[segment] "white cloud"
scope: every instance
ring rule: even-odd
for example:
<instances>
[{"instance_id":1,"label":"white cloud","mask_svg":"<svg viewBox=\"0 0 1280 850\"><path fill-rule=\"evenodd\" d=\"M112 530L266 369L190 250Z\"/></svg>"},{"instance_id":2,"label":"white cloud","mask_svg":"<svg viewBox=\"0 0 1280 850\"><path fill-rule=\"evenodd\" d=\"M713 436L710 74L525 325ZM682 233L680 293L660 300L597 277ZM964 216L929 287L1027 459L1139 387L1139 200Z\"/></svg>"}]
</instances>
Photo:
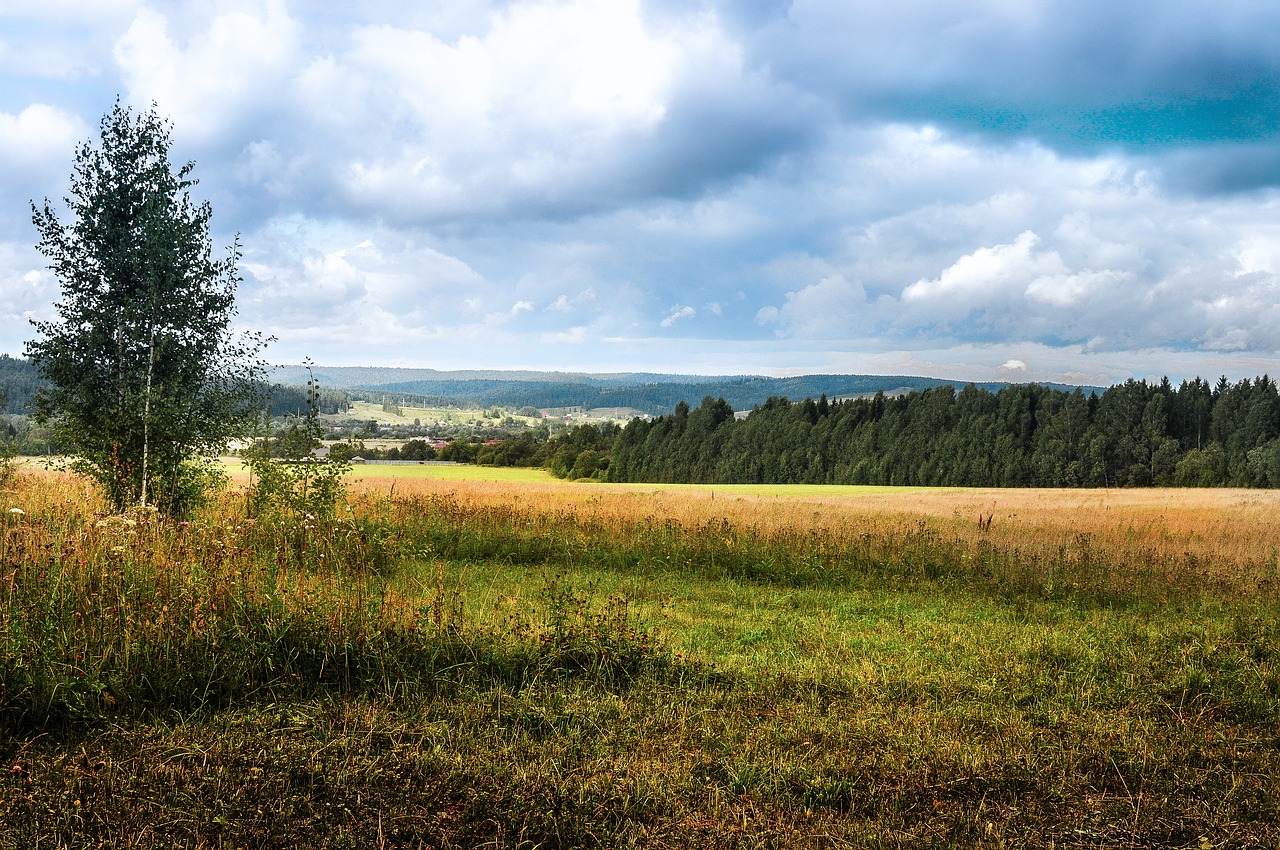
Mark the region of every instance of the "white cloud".
<instances>
[{"instance_id":1,"label":"white cloud","mask_svg":"<svg viewBox=\"0 0 1280 850\"><path fill-rule=\"evenodd\" d=\"M473 322L493 288L465 263L433 249L410 244L393 250L383 249L380 238L349 238L345 245L333 246L331 240L342 236L303 230L294 237L311 246L300 252L277 254L254 252L241 265L247 279L241 291L243 322L261 328L285 340L316 332L327 334L332 342L354 346L404 344L438 337L446 326ZM523 310L517 303L511 313Z\"/></svg>"},{"instance_id":2,"label":"white cloud","mask_svg":"<svg viewBox=\"0 0 1280 850\"><path fill-rule=\"evenodd\" d=\"M576 326L565 331L540 334L540 341L545 344L559 344L582 345L588 340L588 329L583 326Z\"/></svg>"},{"instance_id":3,"label":"white cloud","mask_svg":"<svg viewBox=\"0 0 1280 850\"><path fill-rule=\"evenodd\" d=\"M823 338L856 336L865 330L864 312L866 305L866 293L861 284L839 273L834 273L796 291L786 293L785 304L780 308L766 307L757 314L758 323L781 323L790 334Z\"/></svg>"},{"instance_id":4,"label":"white cloud","mask_svg":"<svg viewBox=\"0 0 1280 850\"><path fill-rule=\"evenodd\" d=\"M70 170L76 145L88 138L88 126L79 117L62 109L44 104L31 104L16 115L0 112L0 187L20 196L24 194L60 194L49 184L65 178L61 172Z\"/></svg>"},{"instance_id":5,"label":"white cloud","mask_svg":"<svg viewBox=\"0 0 1280 850\"><path fill-rule=\"evenodd\" d=\"M648 15L637 0L563 0L506 4L469 32L444 34L393 24L371 24L353 29L349 42L313 59L297 76L298 108L335 146L311 173L358 206L375 205L407 220L575 213L611 206L654 191L669 191L685 163L704 171L701 157L718 156L714 169L736 157L716 142L731 129L712 127L716 105L727 106L726 89L744 85L743 52L721 32L713 15L695 14L670 19ZM716 102L696 110L704 118L700 135L690 135L686 126L694 110L684 99L714 79ZM735 137L749 137L750 125L731 128ZM751 102L765 116L773 111L768 103ZM695 170L687 178L705 179ZM688 182L673 187L687 192Z\"/></svg>"},{"instance_id":6,"label":"white cloud","mask_svg":"<svg viewBox=\"0 0 1280 850\"><path fill-rule=\"evenodd\" d=\"M147 7L140 8L131 25L115 44L114 55L132 102L144 109L153 102L183 133L203 140L230 132L251 118L262 118L265 107L287 93L297 51L298 26L287 11L283 0L241 0L218 5L219 12L206 20L197 17L195 31L184 45L172 38L170 18Z\"/></svg>"},{"instance_id":7,"label":"white cloud","mask_svg":"<svg viewBox=\"0 0 1280 850\"><path fill-rule=\"evenodd\" d=\"M662 328L669 328L675 325L678 321L696 316L697 312L695 308L685 305L676 305L671 310L670 314L659 323Z\"/></svg>"},{"instance_id":8,"label":"white cloud","mask_svg":"<svg viewBox=\"0 0 1280 850\"><path fill-rule=\"evenodd\" d=\"M618 136L647 132L662 120L681 49L673 40L648 33L637 3L582 0L564 3L516 4L491 18L487 31L446 42L428 32L383 25L364 26L353 33L350 51L315 61L303 77L311 108L348 128L362 127L372 136L357 154L351 189L358 193L378 192L391 180L400 188L432 195L478 181L540 187L600 156ZM388 118L415 128L411 139L385 137Z\"/></svg>"},{"instance_id":9,"label":"white cloud","mask_svg":"<svg viewBox=\"0 0 1280 850\"><path fill-rule=\"evenodd\" d=\"M970 302L994 295L1009 287L1020 287L1045 276L1057 276L1065 271L1061 258L1054 252L1033 252L1039 241L1035 233L1027 231L1019 235L1014 242L979 249L959 259L936 279L918 281L906 287L901 294L904 302L925 302L939 300L954 302Z\"/></svg>"},{"instance_id":10,"label":"white cloud","mask_svg":"<svg viewBox=\"0 0 1280 850\"><path fill-rule=\"evenodd\" d=\"M1125 270L1069 270L1059 251L1040 249L1040 238L1029 230L1018 236L1013 242L979 249L959 259L936 279L916 281L902 291L902 302L932 303L935 313L960 318L966 309L981 304L986 308L1004 301L1016 301L1020 292L1025 300L1057 308L1073 308L1103 288L1121 286L1134 276Z\"/></svg>"},{"instance_id":11,"label":"white cloud","mask_svg":"<svg viewBox=\"0 0 1280 850\"><path fill-rule=\"evenodd\" d=\"M25 341L35 336L30 320L48 320L56 317L52 305L59 293L59 287L52 273L44 268L44 259L29 247L0 241L0 291L5 294L0 300L0 353L21 354Z\"/></svg>"}]
</instances>

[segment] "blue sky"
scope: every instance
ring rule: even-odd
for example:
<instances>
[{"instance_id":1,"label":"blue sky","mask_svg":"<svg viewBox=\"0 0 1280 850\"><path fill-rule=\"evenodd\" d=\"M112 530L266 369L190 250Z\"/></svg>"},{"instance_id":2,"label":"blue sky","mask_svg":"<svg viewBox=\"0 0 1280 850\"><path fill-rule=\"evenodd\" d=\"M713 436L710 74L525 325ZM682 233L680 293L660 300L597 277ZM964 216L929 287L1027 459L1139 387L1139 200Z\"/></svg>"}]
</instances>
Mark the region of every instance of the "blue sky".
<instances>
[{"instance_id":1,"label":"blue sky","mask_svg":"<svg viewBox=\"0 0 1280 850\"><path fill-rule=\"evenodd\" d=\"M36 250L28 202L66 194L75 145L92 137L115 97L173 120L174 160L195 159L199 194L213 204L216 247L243 240L238 322L276 336L270 360L326 364L780 375L821 372L918 374L965 380L1047 380L1101 385L1136 378L1241 377L1280 372L1280 8L1273 2L910 0L886 3L578 0L567 2L400 2L4 0L0 19L0 352L20 354L32 320L51 317L59 289Z\"/></svg>"}]
</instances>

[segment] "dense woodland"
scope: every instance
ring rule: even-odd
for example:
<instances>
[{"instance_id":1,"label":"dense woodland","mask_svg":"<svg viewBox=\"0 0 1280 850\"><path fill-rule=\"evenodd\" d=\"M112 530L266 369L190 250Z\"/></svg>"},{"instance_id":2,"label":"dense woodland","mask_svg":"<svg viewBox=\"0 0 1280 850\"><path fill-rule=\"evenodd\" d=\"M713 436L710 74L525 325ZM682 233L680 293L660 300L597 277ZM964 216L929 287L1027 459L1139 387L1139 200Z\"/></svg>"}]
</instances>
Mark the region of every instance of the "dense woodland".
<instances>
[{"instance_id":1,"label":"dense woodland","mask_svg":"<svg viewBox=\"0 0 1280 850\"><path fill-rule=\"evenodd\" d=\"M0 412L14 414L25 413L33 410L35 395L43 384L37 369L28 359L11 357L6 354L0 354L0 398L3 402L0 406Z\"/></svg>"},{"instance_id":2,"label":"dense woodland","mask_svg":"<svg viewBox=\"0 0 1280 850\"><path fill-rule=\"evenodd\" d=\"M591 451L593 464L581 464L566 447L590 442L581 438L551 450L561 468L596 468L593 477L620 482L747 483L829 483L944 486L1114 487L1150 485L1280 487L1280 396L1275 382L1265 376L1232 384L1223 378L1215 386L1199 379L1173 387L1167 380L1156 384L1131 380L1097 395L1025 384L993 391L970 385L958 391L946 386L898 396L830 402L825 398L794 403L775 397L740 420L725 400L707 398L696 410L682 404L671 416L629 422L604 449L601 439L580 451Z\"/></svg>"}]
</instances>

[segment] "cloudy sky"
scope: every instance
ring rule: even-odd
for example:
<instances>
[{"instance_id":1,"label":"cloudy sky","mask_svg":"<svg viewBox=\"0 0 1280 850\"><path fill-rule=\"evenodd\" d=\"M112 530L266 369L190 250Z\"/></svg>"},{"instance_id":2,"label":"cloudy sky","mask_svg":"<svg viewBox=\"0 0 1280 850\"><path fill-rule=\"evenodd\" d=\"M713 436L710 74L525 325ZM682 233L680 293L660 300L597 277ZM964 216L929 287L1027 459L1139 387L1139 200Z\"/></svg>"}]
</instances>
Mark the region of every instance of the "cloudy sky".
<instances>
[{"instance_id":1,"label":"cloudy sky","mask_svg":"<svg viewBox=\"0 0 1280 850\"><path fill-rule=\"evenodd\" d=\"M0 351L20 355L33 318L50 318L59 288L36 250L29 201L65 196L76 144L91 139L116 98L172 119L175 160L194 160L219 251L239 232L244 248L238 322L276 336L270 360L326 364L780 375L821 372L916 374L967 380L1047 380L1103 385L1135 377L1241 377L1280 372L1280 8L1273 0L900 0L891 4L840 0L566 0L330 3L323 0L0 0Z\"/></svg>"}]
</instances>

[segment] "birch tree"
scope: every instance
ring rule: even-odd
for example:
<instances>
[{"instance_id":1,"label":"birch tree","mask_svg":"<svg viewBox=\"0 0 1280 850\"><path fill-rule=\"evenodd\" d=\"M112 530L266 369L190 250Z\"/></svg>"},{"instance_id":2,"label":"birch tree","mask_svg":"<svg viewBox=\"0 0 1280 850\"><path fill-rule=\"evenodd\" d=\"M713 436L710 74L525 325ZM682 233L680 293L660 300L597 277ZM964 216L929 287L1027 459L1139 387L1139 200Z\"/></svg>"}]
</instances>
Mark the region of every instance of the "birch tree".
<instances>
[{"instance_id":1,"label":"birch tree","mask_svg":"<svg viewBox=\"0 0 1280 850\"><path fill-rule=\"evenodd\" d=\"M232 438L245 432L258 410L257 395L262 384L261 337L232 333L240 249L236 239L221 259L214 259L209 233L210 205L191 199L193 162L175 169L170 163L171 126L153 110L138 114L118 102L102 120L100 138L77 148L64 222L48 199L32 208L40 248L62 287L57 320L33 322L39 337L27 343L26 353L49 384L37 399L38 416L53 424L76 469L100 483L115 508L153 505L168 512L179 512L201 497L218 474L211 460Z\"/></svg>"}]
</instances>

